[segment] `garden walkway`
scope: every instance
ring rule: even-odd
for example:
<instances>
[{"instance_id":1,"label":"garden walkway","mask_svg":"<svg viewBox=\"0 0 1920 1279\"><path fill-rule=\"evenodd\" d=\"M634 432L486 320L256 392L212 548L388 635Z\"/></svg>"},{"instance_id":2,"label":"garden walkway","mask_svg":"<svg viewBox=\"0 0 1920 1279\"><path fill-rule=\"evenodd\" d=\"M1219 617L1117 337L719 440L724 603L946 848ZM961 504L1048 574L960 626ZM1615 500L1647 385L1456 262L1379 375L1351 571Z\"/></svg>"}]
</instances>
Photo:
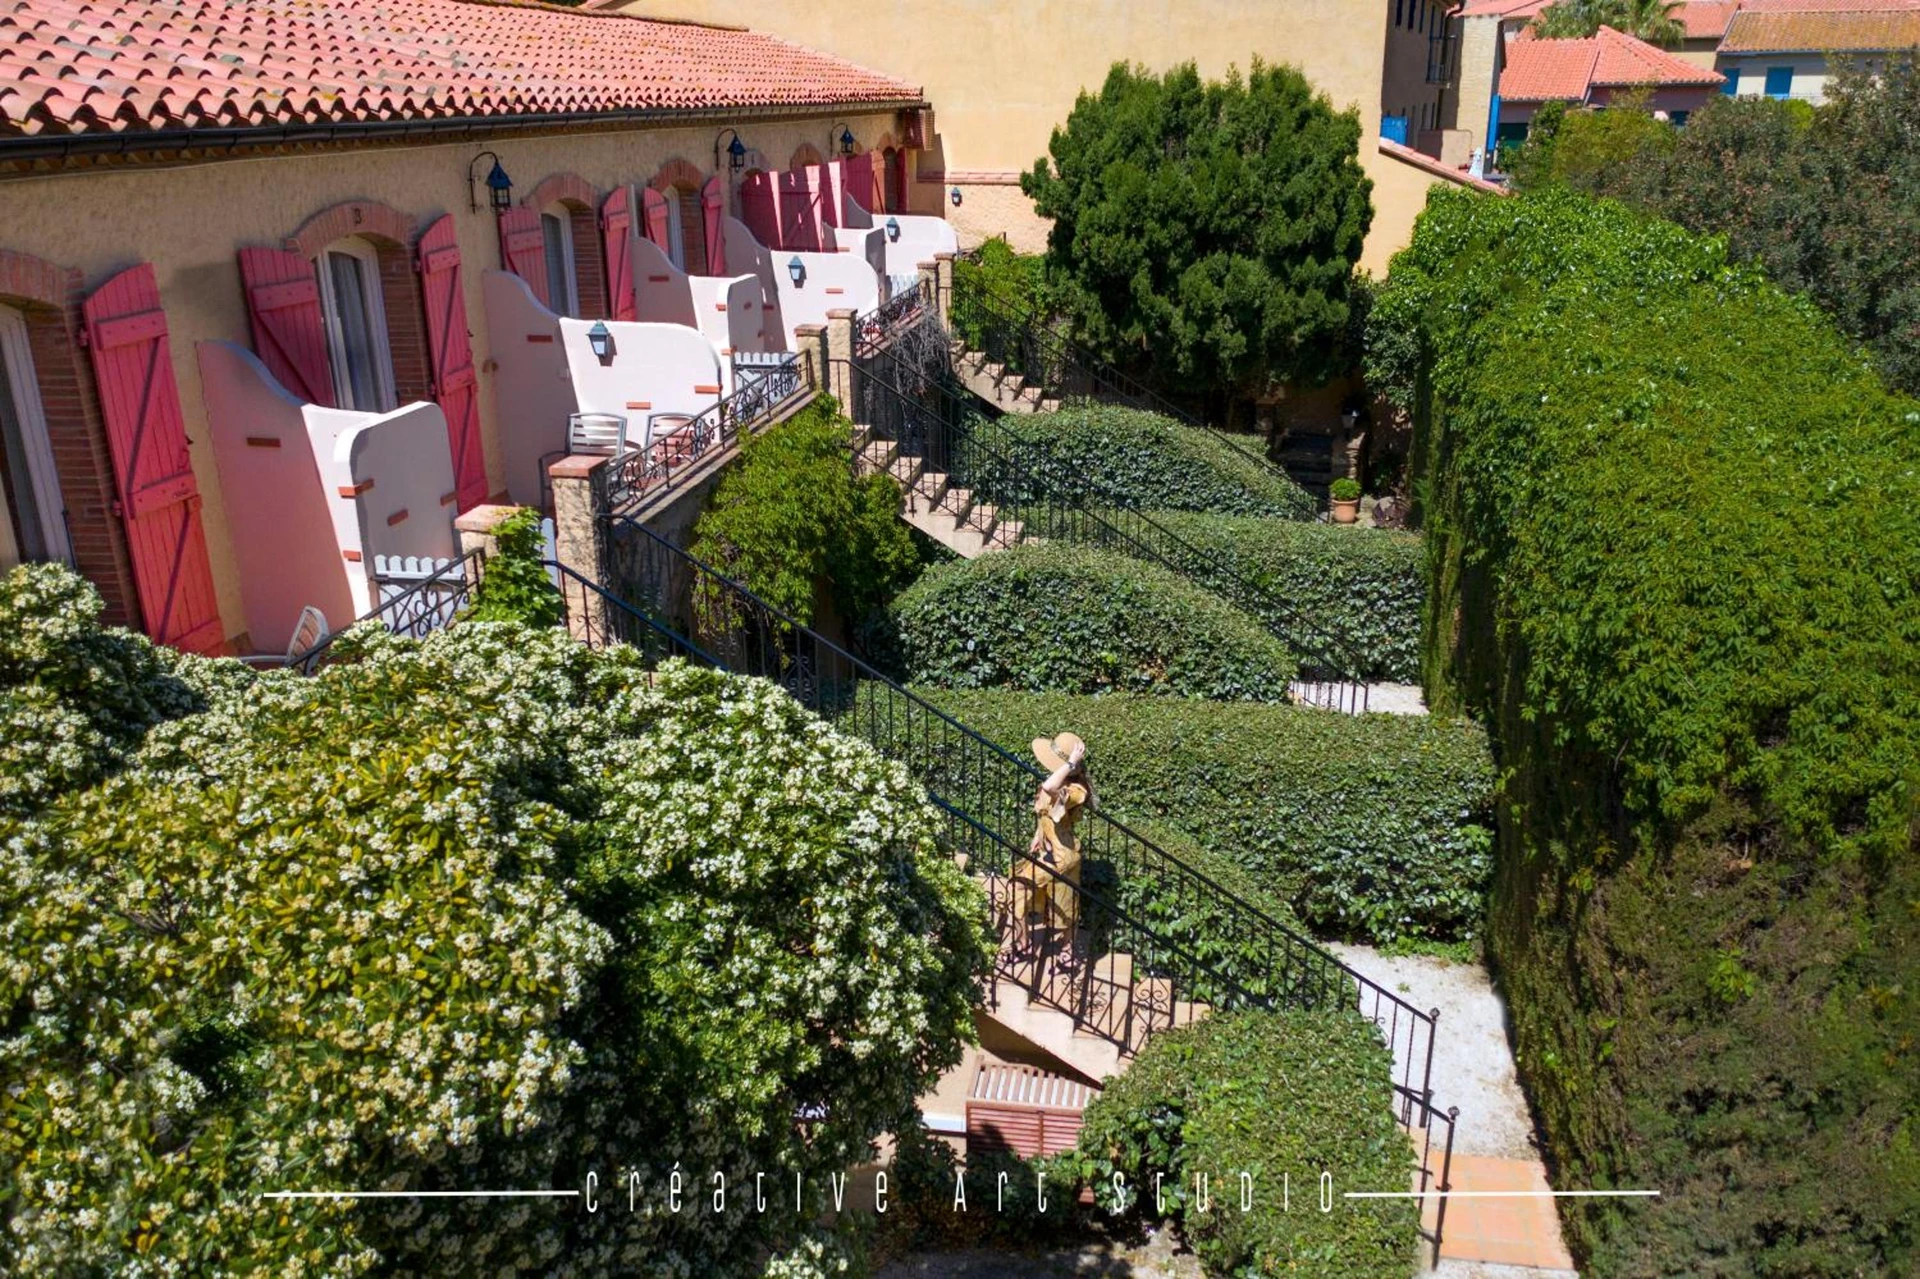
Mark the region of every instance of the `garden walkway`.
<instances>
[{"instance_id":1,"label":"garden walkway","mask_svg":"<svg viewBox=\"0 0 1920 1279\"><path fill-rule=\"evenodd\" d=\"M1329 947L1355 969L1422 1008L1440 1009L1431 1083L1437 1097L1460 1110L1450 1184L1455 1192L1546 1190L1549 1183L1536 1146L1533 1123L1518 1082L1507 1032L1504 1005L1482 965L1421 956L1387 957L1370 947L1334 944ZM1447 1279L1544 1279L1575 1274L1562 1237L1553 1199L1541 1198L1454 1198L1448 1206L1439 1268L1428 1273Z\"/></svg>"}]
</instances>

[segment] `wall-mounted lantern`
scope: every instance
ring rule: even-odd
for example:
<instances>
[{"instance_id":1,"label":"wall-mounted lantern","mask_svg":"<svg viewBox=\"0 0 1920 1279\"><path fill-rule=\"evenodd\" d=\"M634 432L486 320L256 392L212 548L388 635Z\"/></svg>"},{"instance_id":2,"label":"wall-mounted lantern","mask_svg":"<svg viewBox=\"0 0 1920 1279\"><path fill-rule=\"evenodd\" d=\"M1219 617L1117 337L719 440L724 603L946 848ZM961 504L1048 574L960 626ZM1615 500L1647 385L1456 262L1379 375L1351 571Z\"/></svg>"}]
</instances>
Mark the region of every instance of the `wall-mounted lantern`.
<instances>
[{"instance_id":1,"label":"wall-mounted lantern","mask_svg":"<svg viewBox=\"0 0 1920 1279\"><path fill-rule=\"evenodd\" d=\"M953 206L958 207L962 204L962 193L960 188L956 186L951 188L949 195L950 201Z\"/></svg>"},{"instance_id":2,"label":"wall-mounted lantern","mask_svg":"<svg viewBox=\"0 0 1920 1279\"><path fill-rule=\"evenodd\" d=\"M854 154L855 139L849 128L843 125L838 137L839 148L842 156L849 157Z\"/></svg>"},{"instance_id":3,"label":"wall-mounted lantern","mask_svg":"<svg viewBox=\"0 0 1920 1279\"><path fill-rule=\"evenodd\" d=\"M615 349L613 335L604 322L596 320L586 334L590 348L598 361L604 366L610 364Z\"/></svg>"},{"instance_id":4,"label":"wall-mounted lantern","mask_svg":"<svg viewBox=\"0 0 1920 1279\"><path fill-rule=\"evenodd\" d=\"M886 234L890 242L898 242L901 231L900 225L895 217L890 216L884 224Z\"/></svg>"},{"instance_id":5,"label":"wall-mounted lantern","mask_svg":"<svg viewBox=\"0 0 1920 1279\"><path fill-rule=\"evenodd\" d=\"M796 254L790 260L788 264L788 272L793 283L797 288L804 284L806 273L805 265L801 258Z\"/></svg>"},{"instance_id":6,"label":"wall-mounted lantern","mask_svg":"<svg viewBox=\"0 0 1920 1279\"><path fill-rule=\"evenodd\" d=\"M736 130L729 128L722 130L716 137L714 146L715 170L719 168L722 148L720 139L732 135L725 147L728 169L736 173L744 167L747 151Z\"/></svg>"},{"instance_id":7,"label":"wall-mounted lantern","mask_svg":"<svg viewBox=\"0 0 1920 1279\"><path fill-rule=\"evenodd\" d=\"M481 161L491 159L493 165L483 181L488 190L489 205L496 214L503 213L511 207L512 197L512 184L496 153L488 149L476 155L469 165L469 186L471 211L478 212L482 209L478 196L479 181L477 172Z\"/></svg>"}]
</instances>

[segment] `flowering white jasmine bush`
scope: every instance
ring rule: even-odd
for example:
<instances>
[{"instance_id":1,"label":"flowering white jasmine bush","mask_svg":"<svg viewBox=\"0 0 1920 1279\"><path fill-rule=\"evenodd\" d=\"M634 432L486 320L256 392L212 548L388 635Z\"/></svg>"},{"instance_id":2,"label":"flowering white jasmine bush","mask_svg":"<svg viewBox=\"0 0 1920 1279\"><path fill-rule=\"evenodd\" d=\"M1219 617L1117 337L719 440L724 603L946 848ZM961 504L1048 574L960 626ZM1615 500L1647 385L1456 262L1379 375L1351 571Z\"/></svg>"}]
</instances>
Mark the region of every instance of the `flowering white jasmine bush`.
<instances>
[{"instance_id":1,"label":"flowering white jasmine bush","mask_svg":"<svg viewBox=\"0 0 1920 1279\"><path fill-rule=\"evenodd\" d=\"M914 1094L959 1055L987 951L973 888L935 849L926 799L899 768L825 728L772 685L678 665L649 672L629 650L597 655L557 632L470 622L420 644L360 630L338 640L340 661L312 679L147 653L126 670L189 666L178 716L163 698L97 738L0 824L0 1272L334 1274L379 1271L745 1273L803 1238L835 1172L910 1110ZM584 1187L597 1178L597 1212L580 1199L315 1201L263 1199L271 1191ZM46 699L35 672L69 670L52 651L3 669L9 707ZM102 634L83 619L43 625L84 647ZM0 611L33 612L10 577ZM63 684L49 706L84 706ZM805 1214L792 1205L794 1174L803 1177ZM72 604L31 574L25 586Z\"/></svg>"}]
</instances>

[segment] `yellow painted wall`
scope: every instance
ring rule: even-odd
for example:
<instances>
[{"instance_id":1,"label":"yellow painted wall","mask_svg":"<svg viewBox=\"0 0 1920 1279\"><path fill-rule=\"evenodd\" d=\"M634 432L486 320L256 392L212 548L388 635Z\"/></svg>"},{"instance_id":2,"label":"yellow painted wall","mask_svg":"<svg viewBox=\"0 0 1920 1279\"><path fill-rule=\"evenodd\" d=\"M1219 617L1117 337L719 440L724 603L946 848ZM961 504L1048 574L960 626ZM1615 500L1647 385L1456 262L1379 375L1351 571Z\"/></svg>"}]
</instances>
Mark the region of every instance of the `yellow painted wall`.
<instances>
[{"instance_id":1,"label":"yellow painted wall","mask_svg":"<svg viewBox=\"0 0 1920 1279\"><path fill-rule=\"evenodd\" d=\"M484 371L490 352L481 300L480 270L501 265L494 216L468 209L468 163L483 147L495 150L514 182L516 200L553 173L573 171L601 190L651 179L663 161L679 155L704 172L711 171L717 124L693 127L584 133L210 162L184 167L107 170L0 180L0 246L82 270L89 291L117 271L144 260L153 263L170 328L171 349L226 634L235 637L244 627L237 570L200 391L195 342L220 338L252 346L235 253L242 245L280 245L308 216L352 198L381 201L416 219L416 231L446 212L455 215L475 362ZM743 140L761 154L749 161L781 168L804 141L828 153L830 126L847 122L864 150L895 127L890 113L738 122ZM491 492L503 487L491 374L482 371L480 408Z\"/></svg>"},{"instance_id":2,"label":"yellow painted wall","mask_svg":"<svg viewBox=\"0 0 1920 1279\"><path fill-rule=\"evenodd\" d=\"M1063 124L1081 90L1097 91L1114 61L1130 61L1157 71L1191 60L1209 78L1247 67L1253 57L1297 66L1340 109L1357 109L1362 127L1360 163L1376 180L1376 228L1407 226L1418 209L1385 204L1406 186L1374 149L1383 96L1392 103L1432 101L1436 87L1425 85L1426 36L1391 27L1393 0L940 0L861 0L631 0L626 12L747 25L919 84L935 106L939 151L924 158L943 170L946 185L962 188L962 206L946 209L965 246L1003 232L1023 250L1044 248L1046 226L1003 175L1029 169L1046 151L1052 129ZM1370 235L1363 264L1378 271L1403 242Z\"/></svg>"}]
</instances>

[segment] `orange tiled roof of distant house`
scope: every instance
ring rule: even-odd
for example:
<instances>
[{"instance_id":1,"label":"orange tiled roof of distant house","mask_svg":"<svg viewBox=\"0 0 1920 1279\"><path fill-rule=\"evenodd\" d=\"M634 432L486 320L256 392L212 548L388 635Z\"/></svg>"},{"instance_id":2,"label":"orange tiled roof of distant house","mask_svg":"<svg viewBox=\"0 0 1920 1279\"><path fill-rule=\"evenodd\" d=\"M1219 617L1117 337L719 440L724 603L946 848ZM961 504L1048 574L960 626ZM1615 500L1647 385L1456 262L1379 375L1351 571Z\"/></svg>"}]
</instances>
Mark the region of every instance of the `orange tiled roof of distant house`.
<instances>
[{"instance_id":1,"label":"orange tiled roof of distant house","mask_svg":"<svg viewBox=\"0 0 1920 1279\"><path fill-rule=\"evenodd\" d=\"M1735 14L1719 47L1722 53L1822 53L1832 51L1859 52L1906 49L1920 44L1920 7L1886 8L1858 8L1843 10L1824 8L1818 10L1744 9Z\"/></svg>"},{"instance_id":2,"label":"orange tiled roof of distant house","mask_svg":"<svg viewBox=\"0 0 1920 1279\"><path fill-rule=\"evenodd\" d=\"M1717 39L1723 35L1732 16L1741 6L1741 0L1689 0L1675 11L1674 17L1681 23L1686 39Z\"/></svg>"},{"instance_id":3,"label":"orange tiled roof of distant house","mask_svg":"<svg viewBox=\"0 0 1920 1279\"><path fill-rule=\"evenodd\" d=\"M1675 87L1720 85L1724 79L1719 73L1698 66L1604 25L1596 36L1580 39L1542 39L1525 32L1509 42L1498 88L1502 99L1515 102L1586 101L1595 87Z\"/></svg>"},{"instance_id":4,"label":"orange tiled roof of distant house","mask_svg":"<svg viewBox=\"0 0 1920 1279\"><path fill-rule=\"evenodd\" d=\"M839 59L751 31L516 3L473 3L466 0L175 0L0 0L0 134L123 133L157 129L618 112L632 110L918 102L921 89Z\"/></svg>"},{"instance_id":5,"label":"orange tiled roof of distant house","mask_svg":"<svg viewBox=\"0 0 1920 1279\"><path fill-rule=\"evenodd\" d=\"M1458 17L1499 17L1505 19L1531 18L1549 5L1553 0L1474 0L1459 11Z\"/></svg>"}]
</instances>

